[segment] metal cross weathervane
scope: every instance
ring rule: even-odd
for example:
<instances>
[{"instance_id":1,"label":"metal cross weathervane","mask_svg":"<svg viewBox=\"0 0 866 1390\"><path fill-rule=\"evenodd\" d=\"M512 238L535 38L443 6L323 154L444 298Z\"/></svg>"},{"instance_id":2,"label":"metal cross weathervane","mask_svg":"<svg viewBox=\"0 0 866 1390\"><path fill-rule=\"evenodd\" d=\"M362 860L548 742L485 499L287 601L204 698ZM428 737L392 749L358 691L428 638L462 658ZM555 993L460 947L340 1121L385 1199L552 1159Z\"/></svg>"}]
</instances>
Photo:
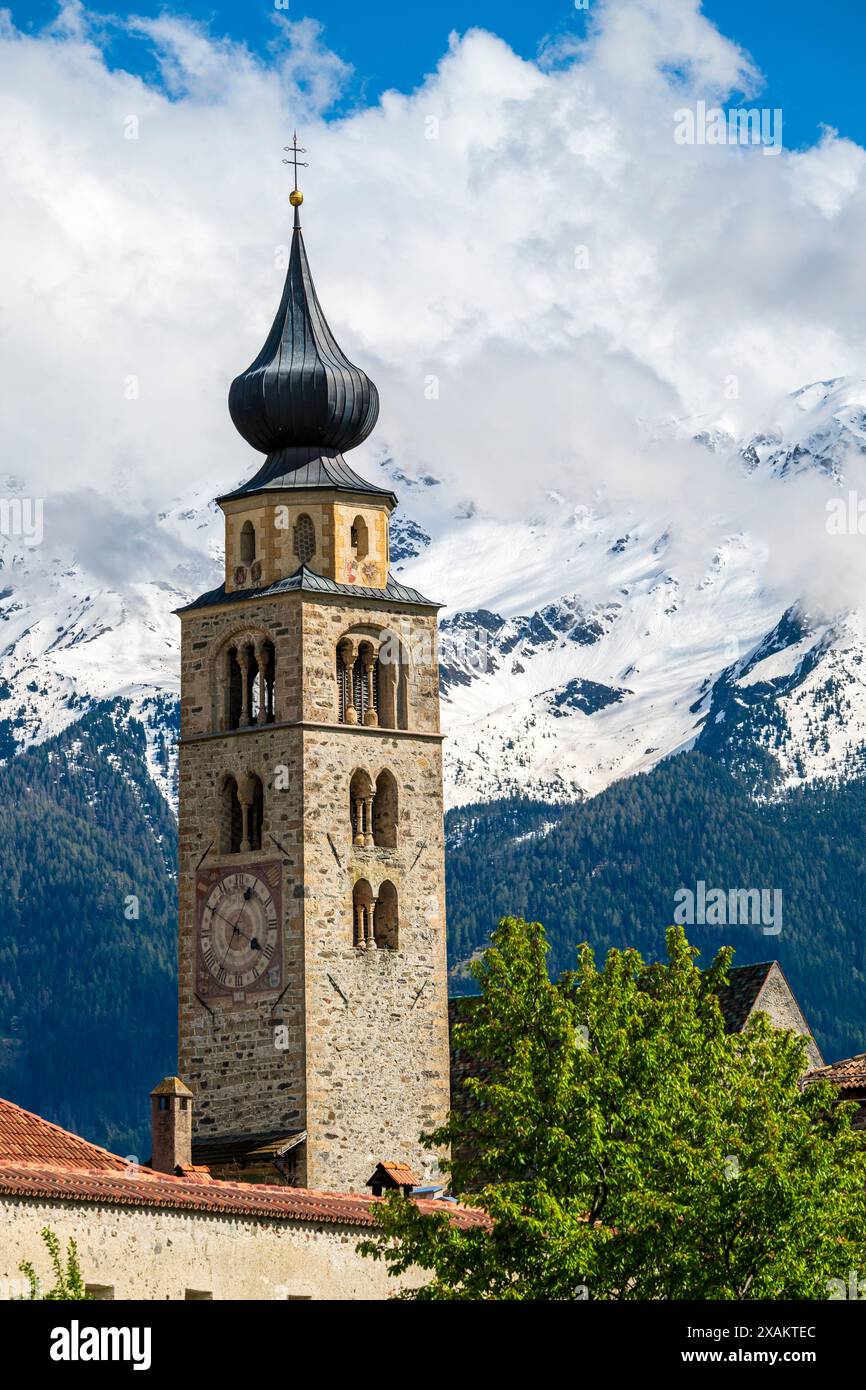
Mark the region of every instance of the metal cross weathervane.
<instances>
[{"instance_id":1,"label":"metal cross weathervane","mask_svg":"<svg viewBox=\"0 0 866 1390\"><path fill-rule=\"evenodd\" d=\"M296 206L302 199L303 195L299 193L298 184L298 167L308 167L308 163L298 159L299 155L307 152L305 148L297 146L297 133L295 130L292 145L284 147L284 151L289 154L290 158L284 158L282 163L294 165L294 190L289 200Z\"/></svg>"}]
</instances>

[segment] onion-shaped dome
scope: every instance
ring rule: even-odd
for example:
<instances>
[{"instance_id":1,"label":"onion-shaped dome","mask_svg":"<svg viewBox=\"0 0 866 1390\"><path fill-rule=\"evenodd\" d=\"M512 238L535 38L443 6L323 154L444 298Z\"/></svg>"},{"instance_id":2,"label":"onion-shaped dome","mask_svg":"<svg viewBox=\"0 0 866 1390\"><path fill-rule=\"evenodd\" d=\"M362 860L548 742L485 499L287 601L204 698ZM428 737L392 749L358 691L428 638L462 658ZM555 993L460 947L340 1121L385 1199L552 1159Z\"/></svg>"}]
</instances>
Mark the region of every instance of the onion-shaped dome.
<instances>
[{"instance_id":1,"label":"onion-shaped dome","mask_svg":"<svg viewBox=\"0 0 866 1390\"><path fill-rule=\"evenodd\" d=\"M231 383L228 408L237 430L252 447L268 455L298 447L340 452L359 445L371 432L378 418L379 400L377 388L368 375L349 361L334 339L318 300L309 267L296 206L294 228L287 276L279 309L264 346L254 362Z\"/></svg>"}]
</instances>

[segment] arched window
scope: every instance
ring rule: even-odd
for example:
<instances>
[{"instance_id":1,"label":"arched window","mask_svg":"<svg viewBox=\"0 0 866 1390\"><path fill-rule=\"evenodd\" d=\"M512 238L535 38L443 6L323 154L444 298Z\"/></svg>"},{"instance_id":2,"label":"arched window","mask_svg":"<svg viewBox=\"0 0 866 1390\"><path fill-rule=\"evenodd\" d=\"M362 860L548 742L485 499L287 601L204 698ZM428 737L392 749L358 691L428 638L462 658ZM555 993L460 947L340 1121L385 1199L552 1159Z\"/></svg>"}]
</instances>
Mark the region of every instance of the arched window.
<instances>
[{"instance_id":1,"label":"arched window","mask_svg":"<svg viewBox=\"0 0 866 1390\"><path fill-rule=\"evenodd\" d=\"M338 644L336 655L337 707L338 723L357 723L357 717L351 702L350 677L351 666L353 659L353 650L350 642L344 641ZM348 715L351 706L352 716Z\"/></svg>"},{"instance_id":2,"label":"arched window","mask_svg":"<svg viewBox=\"0 0 866 1390\"><path fill-rule=\"evenodd\" d=\"M376 846L395 847L397 842L398 806L398 793L396 780L390 771L386 769L381 772L376 780L375 789L372 804L372 825L373 841Z\"/></svg>"},{"instance_id":3,"label":"arched window","mask_svg":"<svg viewBox=\"0 0 866 1390\"><path fill-rule=\"evenodd\" d=\"M373 937L376 947L380 949L398 949L398 905L397 892L393 883L386 880L380 887L374 909Z\"/></svg>"},{"instance_id":4,"label":"arched window","mask_svg":"<svg viewBox=\"0 0 866 1390\"><path fill-rule=\"evenodd\" d=\"M366 639L360 641L356 652L355 641L351 638L343 638L338 645L336 656L337 706L338 722L352 724L361 723L369 727L378 726L379 680L379 664L375 647L372 642Z\"/></svg>"},{"instance_id":5,"label":"arched window","mask_svg":"<svg viewBox=\"0 0 866 1390\"><path fill-rule=\"evenodd\" d=\"M358 722L368 726L375 726L378 722L378 687L379 665L374 647L369 641L362 641L352 670L352 703L355 710Z\"/></svg>"},{"instance_id":6,"label":"arched window","mask_svg":"<svg viewBox=\"0 0 866 1390\"><path fill-rule=\"evenodd\" d=\"M248 520L243 523L240 534L240 560L243 565L250 565L256 558L256 543L255 530L252 522Z\"/></svg>"},{"instance_id":7,"label":"arched window","mask_svg":"<svg viewBox=\"0 0 866 1390\"><path fill-rule=\"evenodd\" d=\"M358 515L352 524L350 538L352 551L355 557L359 559L366 557L369 547L369 541L367 525L362 516Z\"/></svg>"},{"instance_id":8,"label":"arched window","mask_svg":"<svg viewBox=\"0 0 866 1390\"><path fill-rule=\"evenodd\" d=\"M301 514L295 524L293 534L293 552L302 566L310 563L316 551L316 542L314 525L309 515Z\"/></svg>"},{"instance_id":9,"label":"arched window","mask_svg":"<svg viewBox=\"0 0 866 1390\"><path fill-rule=\"evenodd\" d=\"M256 776L252 778L251 797L249 805L248 822L249 849L256 851L262 849L262 842L264 811L264 791L263 784L260 778Z\"/></svg>"},{"instance_id":10,"label":"arched window","mask_svg":"<svg viewBox=\"0 0 866 1390\"><path fill-rule=\"evenodd\" d=\"M353 942L356 948L364 949L375 946L373 919L373 894L369 883L362 879L355 884L353 890Z\"/></svg>"},{"instance_id":11,"label":"arched window","mask_svg":"<svg viewBox=\"0 0 866 1390\"><path fill-rule=\"evenodd\" d=\"M376 709L378 726L385 728L408 729L408 657L404 644L396 634L386 630L381 637L377 663L376 684L377 698Z\"/></svg>"},{"instance_id":12,"label":"arched window","mask_svg":"<svg viewBox=\"0 0 866 1390\"><path fill-rule=\"evenodd\" d=\"M264 810L264 791L261 779L252 773L239 779L228 775L223 785L220 824L220 853L231 854L261 850L262 836Z\"/></svg>"},{"instance_id":13,"label":"arched window","mask_svg":"<svg viewBox=\"0 0 866 1390\"><path fill-rule=\"evenodd\" d=\"M220 853L240 853L243 840L243 817L236 778L229 776L224 782L222 796L220 834Z\"/></svg>"},{"instance_id":14,"label":"arched window","mask_svg":"<svg viewBox=\"0 0 866 1390\"><path fill-rule=\"evenodd\" d=\"M227 667L226 712L225 726L228 730L274 722L275 652L273 643L265 639L250 639L229 647L226 654Z\"/></svg>"},{"instance_id":15,"label":"arched window","mask_svg":"<svg viewBox=\"0 0 866 1390\"><path fill-rule=\"evenodd\" d=\"M374 844L373 823L373 814L374 792L372 780L366 771L358 770L353 775L350 784L349 806L352 843L359 846Z\"/></svg>"}]
</instances>

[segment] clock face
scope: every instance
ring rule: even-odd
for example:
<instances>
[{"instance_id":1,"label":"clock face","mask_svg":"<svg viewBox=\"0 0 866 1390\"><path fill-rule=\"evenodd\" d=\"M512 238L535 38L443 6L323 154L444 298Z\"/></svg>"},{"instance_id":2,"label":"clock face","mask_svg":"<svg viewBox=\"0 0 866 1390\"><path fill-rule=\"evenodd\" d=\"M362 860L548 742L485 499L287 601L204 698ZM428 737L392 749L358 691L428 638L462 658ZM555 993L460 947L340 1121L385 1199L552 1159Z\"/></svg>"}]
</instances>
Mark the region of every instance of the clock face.
<instances>
[{"instance_id":1,"label":"clock face","mask_svg":"<svg viewBox=\"0 0 866 1390\"><path fill-rule=\"evenodd\" d=\"M242 866L205 871L198 879L198 977L199 993L228 995L236 1002L243 1002L249 993L279 988L281 976L280 865Z\"/></svg>"}]
</instances>

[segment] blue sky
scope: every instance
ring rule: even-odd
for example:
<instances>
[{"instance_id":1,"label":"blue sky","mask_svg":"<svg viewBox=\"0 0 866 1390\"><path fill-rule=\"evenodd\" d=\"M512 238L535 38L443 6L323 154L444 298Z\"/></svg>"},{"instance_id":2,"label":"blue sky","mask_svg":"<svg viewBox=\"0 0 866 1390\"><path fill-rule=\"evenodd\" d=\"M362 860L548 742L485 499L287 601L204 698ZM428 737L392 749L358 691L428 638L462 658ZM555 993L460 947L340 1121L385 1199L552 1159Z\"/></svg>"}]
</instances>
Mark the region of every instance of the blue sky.
<instances>
[{"instance_id":1,"label":"blue sky","mask_svg":"<svg viewBox=\"0 0 866 1390\"><path fill-rule=\"evenodd\" d=\"M785 143L790 149L814 142L824 123L866 145L866 108L862 96L862 65L857 59L866 41L866 5L850 0L766 0L705 0L704 11L726 35L748 49L767 80L761 104L783 108ZM285 9L276 1L281 13L294 20L312 16L325 26L324 42L354 67L355 77L348 104L369 104L390 86L409 92L434 68L445 49L449 32L479 26L499 34L523 57L534 57L544 38L583 33L588 12L575 9L572 0L447 0L412 6L393 0L289 0ZM212 34L243 40L254 50L264 53L273 33L273 5L264 0L214 0L214 4L191 0L169 5L157 0L133 0L126 11L151 16L167 10L208 24ZM18 28L40 27L56 13L55 0L12 0L11 9ZM137 72L150 61L143 45L118 37L110 54L115 64ZM108 14L117 11L115 0L90 0L87 9Z\"/></svg>"}]
</instances>

